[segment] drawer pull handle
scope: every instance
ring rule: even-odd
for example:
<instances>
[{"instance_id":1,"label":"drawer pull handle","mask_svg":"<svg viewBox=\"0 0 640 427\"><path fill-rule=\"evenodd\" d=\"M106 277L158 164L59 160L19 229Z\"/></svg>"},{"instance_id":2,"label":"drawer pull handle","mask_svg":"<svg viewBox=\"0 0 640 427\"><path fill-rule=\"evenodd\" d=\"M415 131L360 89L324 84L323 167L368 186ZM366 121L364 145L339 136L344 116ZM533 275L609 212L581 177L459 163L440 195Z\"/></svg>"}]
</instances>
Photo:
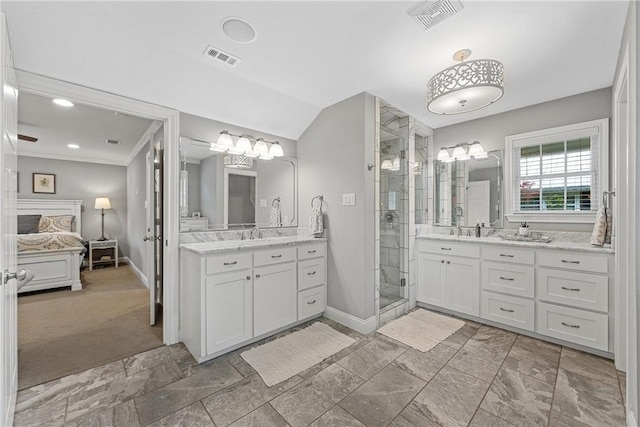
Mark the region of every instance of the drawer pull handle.
<instances>
[{"instance_id":1,"label":"drawer pull handle","mask_svg":"<svg viewBox=\"0 0 640 427\"><path fill-rule=\"evenodd\" d=\"M567 260L563 259L560 261L563 263L576 264L580 264L580 261L571 260Z\"/></svg>"},{"instance_id":2,"label":"drawer pull handle","mask_svg":"<svg viewBox=\"0 0 640 427\"><path fill-rule=\"evenodd\" d=\"M574 325L563 322L561 322L562 325L567 327L574 328L578 328L579 330L580 326L581 325Z\"/></svg>"},{"instance_id":3,"label":"drawer pull handle","mask_svg":"<svg viewBox=\"0 0 640 427\"><path fill-rule=\"evenodd\" d=\"M505 312L512 313L515 311L512 309L506 309L502 307L499 307L500 310Z\"/></svg>"},{"instance_id":4,"label":"drawer pull handle","mask_svg":"<svg viewBox=\"0 0 640 427\"><path fill-rule=\"evenodd\" d=\"M499 278L502 280L509 281L514 281L515 279L513 278L500 276Z\"/></svg>"},{"instance_id":5,"label":"drawer pull handle","mask_svg":"<svg viewBox=\"0 0 640 427\"><path fill-rule=\"evenodd\" d=\"M229 266L236 265L237 263L237 261L233 261L235 262L224 262L223 266L224 265L225 266Z\"/></svg>"},{"instance_id":6,"label":"drawer pull handle","mask_svg":"<svg viewBox=\"0 0 640 427\"><path fill-rule=\"evenodd\" d=\"M256 278L260 278L262 276L260 274L256 274L255 276Z\"/></svg>"},{"instance_id":7,"label":"drawer pull handle","mask_svg":"<svg viewBox=\"0 0 640 427\"><path fill-rule=\"evenodd\" d=\"M568 291L580 292L580 288L569 288L562 286L561 289Z\"/></svg>"},{"instance_id":8,"label":"drawer pull handle","mask_svg":"<svg viewBox=\"0 0 640 427\"><path fill-rule=\"evenodd\" d=\"M451 251L451 248L443 247L441 247L441 250L447 251Z\"/></svg>"},{"instance_id":9,"label":"drawer pull handle","mask_svg":"<svg viewBox=\"0 0 640 427\"><path fill-rule=\"evenodd\" d=\"M308 252L307 250L308 254L313 254L317 252L316 250L308 250Z\"/></svg>"},{"instance_id":10,"label":"drawer pull handle","mask_svg":"<svg viewBox=\"0 0 640 427\"><path fill-rule=\"evenodd\" d=\"M447 262L447 264L450 264L451 263L448 259Z\"/></svg>"},{"instance_id":11,"label":"drawer pull handle","mask_svg":"<svg viewBox=\"0 0 640 427\"><path fill-rule=\"evenodd\" d=\"M500 253L499 255L502 257L514 258L514 255L512 254L506 254Z\"/></svg>"},{"instance_id":12,"label":"drawer pull handle","mask_svg":"<svg viewBox=\"0 0 640 427\"><path fill-rule=\"evenodd\" d=\"M316 302L315 298L314 300L310 301L307 302L308 305L311 305L316 303Z\"/></svg>"},{"instance_id":13,"label":"drawer pull handle","mask_svg":"<svg viewBox=\"0 0 640 427\"><path fill-rule=\"evenodd\" d=\"M316 274L316 271L312 271L314 272L309 272L307 273L310 277L311 276Z\"/></svg>"},{"instance_id":14,"label":"drawer pull handle","mask_svg":"<svg viewBox=\"0 0 640 427\"><path fill-rule=\"evenodd\" d=\"M445 260L441 260L441 263L445 263Z\"/></svg>"},{"instance_id":15,"label":"drawer pull handle","mask_svg":"<svg viewBox=\"0 0 640 427\"><path fill-rule=\"evenodd\" d=\"M252 278L250 276L246 276L246 280L250 280Z\"/></svg>"},{"instance_id":16,"label":"drawer pull handle","mask_svg":"<svg viewBox=\"0 0 640 427\"><path fill-rule=\"evenodd\" d=\"M274 259L280 258L283 256L280 254L278 255L272 255L271 258Z\"/></svg>"}]
</instances>

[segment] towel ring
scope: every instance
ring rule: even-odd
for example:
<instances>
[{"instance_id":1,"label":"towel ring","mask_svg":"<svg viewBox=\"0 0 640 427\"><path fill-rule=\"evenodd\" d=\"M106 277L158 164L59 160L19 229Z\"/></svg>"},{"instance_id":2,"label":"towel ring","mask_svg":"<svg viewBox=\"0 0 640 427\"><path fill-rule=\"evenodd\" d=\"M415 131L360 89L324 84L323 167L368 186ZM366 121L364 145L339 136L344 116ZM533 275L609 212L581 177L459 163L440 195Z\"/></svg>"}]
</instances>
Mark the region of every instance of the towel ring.
<instances>
[{"instance_id":1,"label":"towel ring","mask_svg":"<svg viewBox=\"0 0 640 427\"><path fill-rule=\"evenodd\" d=\"M323 195L317 195L319 196L314 196L311 201L311 205L312 209L314 206L314 202L317 198L320 202L320 208L322 208L323 200Z\"/></svg>"},{"instance_id":2,"label":"towel ring","mask_svg":"<svg viewBox=\"0 0 640 427\"><path fill-rule=\"evenodd\" d=\"M281 201L280 197L277 197L273 199L272 203L272 207L277 207L276 204L277 201L278 207Z\"/></svg>"}]
</instances>

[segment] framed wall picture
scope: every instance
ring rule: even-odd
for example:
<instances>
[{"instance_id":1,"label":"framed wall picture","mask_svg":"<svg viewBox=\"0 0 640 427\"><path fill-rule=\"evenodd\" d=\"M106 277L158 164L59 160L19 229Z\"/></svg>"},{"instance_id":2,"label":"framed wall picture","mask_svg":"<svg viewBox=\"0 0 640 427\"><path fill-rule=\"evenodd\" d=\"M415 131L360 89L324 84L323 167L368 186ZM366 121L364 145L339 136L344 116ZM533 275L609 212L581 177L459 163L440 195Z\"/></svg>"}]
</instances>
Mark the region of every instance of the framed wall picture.
<instances>
[{"instance_id":1,"label":"framed wall picture","mask_svg":"<svg viewBox=\"0 0 640 427\"><path fill-rule=\"evenodd\" d=\"M55 194L55 174L33 173L33 193Z\"/></svg>"}]
</instances>

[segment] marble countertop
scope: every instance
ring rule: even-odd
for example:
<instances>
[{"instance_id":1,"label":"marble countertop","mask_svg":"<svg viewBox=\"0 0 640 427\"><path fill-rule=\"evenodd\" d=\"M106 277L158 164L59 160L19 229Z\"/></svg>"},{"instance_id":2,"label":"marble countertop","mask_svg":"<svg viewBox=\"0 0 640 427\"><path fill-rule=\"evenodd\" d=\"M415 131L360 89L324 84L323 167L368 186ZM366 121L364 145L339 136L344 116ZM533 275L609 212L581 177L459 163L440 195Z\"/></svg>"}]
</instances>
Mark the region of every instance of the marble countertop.
<instances>
[{"instance_id":1,"label":"marble countertop","mask_svg":"<svg viewBox=\"0 0 640 427\"><path fill-rule=\"evenodd\" d=\"M306 236L288 236L272 237L260 239L238 240L230 240L181 244L180 248L202 255L238 251L249 249L262 249L272 247L294 245L305 243L325 242L327 238L316 238L310 235Z\"/></svg>"},{"instance_id":2,"label":"marble countertop","mask_svg":"<svg viewBox=\"0 0 640 427\"><path fill-rule=\"evenodd\" d=\"M587 242L568 239L564 236L553 236L553 233L549 233L551 238L550 242L521 241L515 240L508 240L499 236L478 237L458 236L454 236L443 234L429 234L417 236L416 239L446 241L466 243L476 243L518 247L526 247L543 249L564 250L610 254L616 253L611 247L596 247Z\"/></svg>"}]
</instances>

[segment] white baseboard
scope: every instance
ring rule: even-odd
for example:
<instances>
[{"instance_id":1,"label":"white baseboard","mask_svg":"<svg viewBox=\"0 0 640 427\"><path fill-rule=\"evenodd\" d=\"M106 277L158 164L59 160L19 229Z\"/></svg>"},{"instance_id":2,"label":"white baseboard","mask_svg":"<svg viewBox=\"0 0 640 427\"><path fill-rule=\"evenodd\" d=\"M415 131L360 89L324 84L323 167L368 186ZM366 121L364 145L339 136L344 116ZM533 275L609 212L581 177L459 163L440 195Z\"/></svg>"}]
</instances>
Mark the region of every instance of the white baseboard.
<instances>
[{"instance_id":1,"label":"white baseboard","mask_svg":"<svg viewBox=\"0 0 640 427\"><path fill-rule=\"evenodd\" d=\"M637 421L636 420L633 411L628 411L627 416L627 422L629 427L638 427Z\"/></svg>"},{"instance_id":2,"label":"white baseboard","mask_svg":"<svg viewBox=\"0 0 640 427\"><path fill-rule=\"evenodd\" d=\"M132 269L136 275L140 280L147 288L149 287L148 283L147 278L128 257L123 257L123 259Z\"/></svg>"},{"instance_id":3,"label":"white baseboard","mask_svg":"<svg viewBox=\"0 0 640 427\"><path fill-rule=\"evenodd\" d=\"M374 316L364 320L352 315L328 306L327 306L324 313L324 316L354 330L363 334L368 334L376 330L376 317Z\"/></svg>"}]
</instances>

